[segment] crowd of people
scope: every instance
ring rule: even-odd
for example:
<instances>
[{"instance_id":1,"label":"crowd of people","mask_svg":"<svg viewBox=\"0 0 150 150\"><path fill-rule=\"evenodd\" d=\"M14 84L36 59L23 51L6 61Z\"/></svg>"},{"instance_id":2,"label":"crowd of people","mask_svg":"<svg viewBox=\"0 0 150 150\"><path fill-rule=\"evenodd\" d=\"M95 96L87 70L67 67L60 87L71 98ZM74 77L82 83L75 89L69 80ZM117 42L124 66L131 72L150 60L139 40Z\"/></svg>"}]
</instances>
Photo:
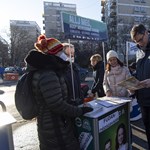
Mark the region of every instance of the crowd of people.
<instances>
[{"instance_id":1,"label":"crowd of people","mask_svg":"<svg viewBox=\"0 0 150 150\"><path fill-rule=\"evenodd\" d=\"M48 38L44 35L40 35L37 40L35 44L35 49L30 51L27 55L25 59L27 66L27 70L37 70L33 77L32 87L36 98L40 105L40 112L37 118L38 135L39 139L40 146L40 150L49 150L47 149L56 150L80 150L80 146L75 126L75 117L82 116L86 113L93 111L93 108L85 106L77 107L84 102L84 97L85 93L82 91L79 76L78 70L74 61L74 57L75 49L73 44L67 43L62 43L58 40L54 38ZM147 29L141 24L137 25L134 25L130 32L131 38L137 45L140 50L145 53L144 57L143 57L136 61L138 62L131 64L128 69L119 58L118 53L114 50L109 50L107 54L106 53L107 63L105 67L101 54L95 54L91 56L90 60L93 71L94 80L87 97L101 97L105 96L110 97L114 96L119 97L128 97L133 94L134 94L137 99L139 105L141 109L143 121L145 126L146 132L149 147L150 149L150 91L150 60L150 35ZM128 144L124 138L126 133L125 127L122 123L117 129L116 142L116 150L127 150ZM143 86L143 88L135 91L132 91L116 84L130 77L134 76L141 82L138 84ZM106 144L107 150L111 148L110 147L111 139ZM34 86L38 84L38 87Z\"/></svg>"}]
</instances>

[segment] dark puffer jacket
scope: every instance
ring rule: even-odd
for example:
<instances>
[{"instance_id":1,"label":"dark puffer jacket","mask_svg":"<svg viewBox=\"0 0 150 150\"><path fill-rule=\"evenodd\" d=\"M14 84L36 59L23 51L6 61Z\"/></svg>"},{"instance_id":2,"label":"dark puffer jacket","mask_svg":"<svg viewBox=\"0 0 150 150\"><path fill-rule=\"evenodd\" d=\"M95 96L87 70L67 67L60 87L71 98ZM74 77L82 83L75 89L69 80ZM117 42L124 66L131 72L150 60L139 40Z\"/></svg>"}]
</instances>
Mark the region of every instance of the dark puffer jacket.
<instances>
[{"instance_id":1,"label":"dark puffer jacket","mask_svg":"<svg viewBox=\"0 0 150 150\"><path fill-rule=\"evenodd\" d=\"M77 68L75 63L72 63L72 66L73 72L71 70L71 65L69 65L68 69L66 71L65 80L67 84L68 90L68 91L69 98L68 103L78 106L76 105L80 105L83 104L83 100L84 98L83 94L81 90L81 86L80 83L81 85L80 79L79 72L78 68ZM74 81L73 79L74 82L72 82L72 73L73 73L73 77ZM74 90L74 94L73 95L73 90ZM73 88L74 85L74 89ZM75 101L74 99L75 97Z\"/></svg>"},{"instance_id":2,"label":"dark puffer jacket","mask_svg":"<svg viewBox=\"0 0 150 150\"><path fill-rule=\"evenodd\" d=\"M93 74L94 80L91 90L94 95L97 91L98 97L102 97L105 96L103 86L104 72L104 63L101 61L99 61L93 68Z\"/></svg>"},{"instance_id":3,"label":"dark puffer jacket","mask_svg":"<svg viewBox=\"0 0 150 150\"><path fill-rule=\"evenodd\" d=\"M149 41L146 47L147 48L143 50L143 51L145 54L146 55L142 58L138 60L137 64L136 75L137 79L141 81L147 79L149 79L150 77L150 34L149 36ZM144 106L150 106L150 88L144 88L136 91L136 95L139 105ZM143 49L139 46L137 47L141 49L142 52L142 50Z\"/></svg>"},{"instance_id":4,"label":"dark puffer jacket","mask_svg":"<svg viewBox=\"0 0 150 150\"><path fill-rule=\"evenodd\" d=\"M40 110L39 115L37 118L38 133L40 144L40 149L43 150L80 150L78 141L75 137L73 131L72 117L73 118L82 115L82 109L71 105L66 102L67 100L67 89L64 78L63 76L64 72L68 66L68 63L57 57L52 55L46 55L37 51L32 50L27 56L25 60L26 60L28 68L26 69L30 70L37 69L40 71L36 71L33 77L32 86L33 84L33 89L35 96L40 104Z\"/></svg>"}]
</instances>

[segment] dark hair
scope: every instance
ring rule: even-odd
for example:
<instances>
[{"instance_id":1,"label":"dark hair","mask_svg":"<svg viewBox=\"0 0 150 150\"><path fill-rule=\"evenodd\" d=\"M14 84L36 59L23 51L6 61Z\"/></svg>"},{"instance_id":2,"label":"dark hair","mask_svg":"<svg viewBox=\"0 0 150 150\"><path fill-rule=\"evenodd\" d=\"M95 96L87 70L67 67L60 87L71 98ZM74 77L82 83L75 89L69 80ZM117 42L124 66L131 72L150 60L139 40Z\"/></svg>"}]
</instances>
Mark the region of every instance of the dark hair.
<instances>
[{"instance_id":1,"label":"dark hair","mask_svg":"<svg viewBox=\"0 0 150 150\"><path fill-rule=\"evenodd\" d=\"M121 129L122 127L123 131L123 142L121 143L125 144L127 139L126 138L126 129L124 124L122 123L118 126L116 134L116 150L118 150L119 146L118 139L118 133L119 129Z\"/></svg>"},{"instance_id":2,"label":"dark hair","mask_svg":"<svg viewBox=\"0 0 150 150\"><path fill-rule=\"evenodd\" d=\"M106 71L110 71L111 70L111 66L108 62L106 66ZM118 63L122 68L124 66L123 62L121 62L117 57L117 61Z\"/></svg>"},{"instance_id":3,"label":"dark hair","mask_svg":"<svg viewBox=\"0 0 150 150\"><path fill-rule=\"evenodd\" d=\"M142 24L137 24L139 25L134 25L131 30L130 33L132 41L133 39L134 41L135 36L138 34L144 34L146 30L145 26Z\"/></svg>"}]
</instances>

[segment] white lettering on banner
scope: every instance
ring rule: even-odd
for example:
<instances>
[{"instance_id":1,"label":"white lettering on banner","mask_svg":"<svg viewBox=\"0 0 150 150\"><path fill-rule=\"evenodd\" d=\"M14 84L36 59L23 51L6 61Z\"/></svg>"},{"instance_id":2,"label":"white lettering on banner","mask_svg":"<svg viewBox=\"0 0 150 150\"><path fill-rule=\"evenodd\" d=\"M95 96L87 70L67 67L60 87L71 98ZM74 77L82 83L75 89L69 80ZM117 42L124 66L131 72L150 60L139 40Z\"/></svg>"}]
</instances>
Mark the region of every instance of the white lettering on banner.
<instances>
[{"instance_id":1,"label":"white lettering on banner","mask_svg":"<svg viewBox=\"0 0 150 150\"><path fill-rule=\"evenodd\" d=\"M72 29L76 29L88 31L96 32L98 33L91 33L94 35L98 35L99 37L99 30L97 29L91 28L91 26L84 26L77 24L69 24L69 27Z\"/></svg>"},{"instance_id":2,"label":"white lettering on banner","mask_svg":"<svg viewBox=\"0 0 150 150\"><path fill-rule=\"evenodd\" d=\"M81 150L87 150L87 149L93 138L94 137L90 134L92 133L82 132L81 133L79 137L80 147Z\"/></svg>"},{"instance_id":3,"label":"white lettering on banner","mask_svg":"<svg viewBox=\"0 0 150 150\"><path fill-rule=\"evenodd\" d=\"M99 34L99 30L97 29L92 28L93 33L94 32L98 32Z\"/></svg>"},{"instance_id":4,"label":"white lettering on banner","mask_svg":"<svg viewBox=\"0 0 150 150\"><path fill-rule=\"evenodd\" d=\"M82 31L81 33L86 35L90 35L90 32Z\"/></svg>"},{"instance_id":5,"label":"white lettering on banner","mask_svg":"<svg viewBox=\"0 0 150 150\"><path fill-rule=\"evenodd\" d=\"M90 22L91 21L85 18L81 18L81 25L83 25L91 28Z\"/></svg>"},{"instance_id":6,"label":"white lettering on banner","mask_svg":"<svg viewBox=\"0 0 150 150\"><path fill-rule=\"evenodd\" d=\"M71 33L80 34L80 31L71 29L70 31Z\"/></svg>"},{"instance_id":7,"label":"white lettering on banner","mask_svg":"<svg viewBox=\"0 0 150 150\"><path fill-rule=\"evenodd\" d=\"M77 27L77 25L73 24L69 24L70 28L72 29L76 29Z\"/></svg>"},{"instance_id":8,"label":"white lettering on banner","mask_svg":"<svg viewBox=\"0 0 150 150\"><path fill-rule=\"evenodd\" d=\"M97 33L91 33L91 35L95 36L99 36L99 34Z\"/></svg>"},{"instance_id":9,"label":"white lettering on banner","mask_svg":"<svg viewBox=\"0 0 150 150\"><path fill-rule=\"evenodd\" d=\"M99 132L101 132L105 130L110 127L110 126L114 124L118 121L119 121L119 111L114 112L113 114L111 114L108 116L104 118L99 121Z\"/></svg>"},{"instance_id":10,"label":"white lettering on banner","mask_svg":"<svg viewBox=\"0 0 150 150\"><path fill-rule=\"evenodd\" d=\"M78 18L75 16L69 15L69 19L70 23L77 24L81 25L80 24L80 18Z\"/></svg>"},{"instance_id":11,"label":"white lettering on banner","mask_svg":"<svg viewBox=\"0 0 150 150\"><path fill-rule=\"evenodd\" d=\"M71 29L77 29L82 30L91 31L91 29L92 28L79 25L71 24L69 25Z\"/></svg>"},{"instance_id":12,"label":"white lettering on banner","mask_svg":"<svg viewBox=\"0 0 150 150\"><path fill-rule=\"evenodd\" d=\"M91 28L90 21L89 19L83 18L78 18L80 17L70 15L69 18L69 22L73 24L80 25Z\"/></svg>"}]
</instances>

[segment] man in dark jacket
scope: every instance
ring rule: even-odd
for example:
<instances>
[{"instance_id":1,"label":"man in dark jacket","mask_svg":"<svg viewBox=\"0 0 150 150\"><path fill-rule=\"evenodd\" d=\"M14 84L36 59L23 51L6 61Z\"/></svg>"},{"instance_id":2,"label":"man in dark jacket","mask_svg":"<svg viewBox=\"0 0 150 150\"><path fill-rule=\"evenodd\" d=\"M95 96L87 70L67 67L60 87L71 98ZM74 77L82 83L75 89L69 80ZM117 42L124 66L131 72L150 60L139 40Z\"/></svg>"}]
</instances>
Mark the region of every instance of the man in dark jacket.
<instances>
[{"instance_id":1,"label":"man in dark jacket","mask_svg":"<svg viewBox=\"0 0 150 150\"><path fill-rule=\"evenodd\" d=\"M40 150L80 150L80 146L78 141L74 134L72 123L73 118L78 117L76 116L81 116L86 113L92 111L92 108L86 107L81 107L73 106L67 103L68 99L67 86L65 82L64 75L65 71L69 64L66 60L65 62L66 57L62 50L63 46L59 40L52 38L47 38L43 35L40 35L36 43L35 44L36 50L31 50L25 59L27 66L27 70L31 71L32 70L38 70L33 74L32 85L33 92L39 106L39 114L37 117L38 134L40 146Z\"/></svg>"},{"instance_id":2,"label":"man in dark jacket","mask_svg":"<svg viewBox=\"0 0 150 150\"><path fill-rule=\"evenodd\" d=\"M83 104L83 101L84 97L81 89L81 85L79 73L79 70L74 62L74 56L75 50L74 45L73 45L69 43L62 43L63 45L63 50L67 57L67 60L66 61L70 62L70 66L69 64L67 71L66 69L65 79L66 83L67 83L69 103L73 104L74 105L78 105Z\"/></svg>"},{"instance_id":3,"label":"man in dark jacket","mask_svg":"<svg viewBox=\"0 0 150 150\"><path fill-rule=\"evenodd\" d=\"M143 87L142 89L138 90L135 92L137 99L138 102L141 109L142 116L146 131L147 138L149 147L150 150L150 34L147 29L146 29L144 25L140 24L138 25L134 25L130 33L131 35L132 40L136 43L137 43L137 46L143 54L144 51L144 54L137 62L136 76L139 81L140 81L140 85L144 86Z\"/></svg>"}]
</instances>

